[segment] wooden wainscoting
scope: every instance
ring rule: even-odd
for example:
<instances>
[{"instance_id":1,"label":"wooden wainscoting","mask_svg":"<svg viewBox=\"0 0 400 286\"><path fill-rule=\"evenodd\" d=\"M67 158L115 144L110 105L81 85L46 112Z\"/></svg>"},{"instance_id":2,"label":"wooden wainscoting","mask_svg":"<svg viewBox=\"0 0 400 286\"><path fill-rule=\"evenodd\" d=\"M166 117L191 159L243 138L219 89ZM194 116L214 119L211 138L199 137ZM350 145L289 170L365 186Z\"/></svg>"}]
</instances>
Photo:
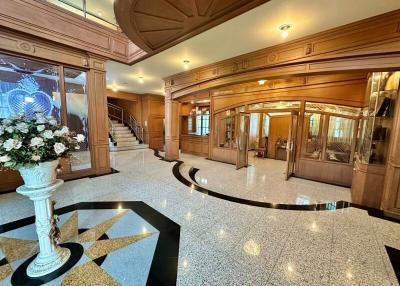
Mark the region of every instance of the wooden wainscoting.
<instances>
[{"instance_id":1,"label":"wooden wainscoting","mask_svg":"<svg viewBox=\"0 0 400 286\"><path fill-rule=\"evenodd\" d=\"M311 160L313 159L300 158L298 161L298 168L295 173L296 177L299 177L333 184L348 187L350 187L352 183L352 172L353 168L352 164L347 164L324 161Z\"/></svg>"},{"instance_id":2,"label":"wooden wainscoting","mask_svg":"<svg viewBox=\"0 0 400 286\"><path fill-rule=\"evenodd\" d=\"M192 135L188 134L190 135L182 135L180 136L180 140L181 152L195 155L204 157L208 157L209 149L209 136L204 136Z\"/></svg>"},{"instance_id":3,"label":"wooden wainscoting","mask_svg":"<svg viewBox=\"0 0 400 286\"><path fill-rule=\"evenodd\" d=\"M237 151L236 149L222 148L218 147L214 147L212 148L211 159L213 160L227 163L232 164L236 164L237 155Z\"/></svg>"}]
</instances>

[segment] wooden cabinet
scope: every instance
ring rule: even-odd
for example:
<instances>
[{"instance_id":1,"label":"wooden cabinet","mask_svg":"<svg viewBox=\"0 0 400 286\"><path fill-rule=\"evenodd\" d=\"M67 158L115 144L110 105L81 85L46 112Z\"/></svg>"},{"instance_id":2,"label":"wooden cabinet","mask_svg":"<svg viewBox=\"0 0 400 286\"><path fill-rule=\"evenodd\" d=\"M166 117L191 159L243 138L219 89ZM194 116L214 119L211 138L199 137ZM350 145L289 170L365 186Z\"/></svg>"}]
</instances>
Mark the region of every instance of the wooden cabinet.
<instances>
[{"instance_id":1,"label":"wooden cabinet","mask_svg":"<svg viewBox=\"0 0 400 286\"><path fill-rule=\"evenodd\" d=\"M180 142L181 152L195 155L204 157L208 157L209 149L209 138L208 136L188 135L181 135Z\"/></svg>"}]
</instances>

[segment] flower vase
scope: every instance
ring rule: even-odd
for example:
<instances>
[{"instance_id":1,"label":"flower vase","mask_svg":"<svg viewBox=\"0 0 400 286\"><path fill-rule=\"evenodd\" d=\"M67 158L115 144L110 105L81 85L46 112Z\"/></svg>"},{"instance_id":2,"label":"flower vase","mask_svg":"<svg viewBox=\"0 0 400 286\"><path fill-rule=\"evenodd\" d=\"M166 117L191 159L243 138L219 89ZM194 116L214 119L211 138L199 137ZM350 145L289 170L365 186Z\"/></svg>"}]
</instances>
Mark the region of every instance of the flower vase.
<instances>
[{"instance_id":1,"label":"flower vase","mask_svg":"<svg viewBox=\"0 0 400 286\"><path fill-rule=\"evenodd\" d=\"M58 160L44 162L32 167L23 167L19 169L21 175L25 184L17 189L17 192L28 197L34 202L35 217L36 231L38 236L39 246L39 252L35 259L30 263L27 269L27 275L30 277L40 277L50 273L62 267L68 260L71 254L69 249L60 247L56 243L50 233L52 228L53 210L52 202L51 198L54 191L63 184L62 180L56 179L56 169L58 164Z\"/></svg>"}]
</instances>

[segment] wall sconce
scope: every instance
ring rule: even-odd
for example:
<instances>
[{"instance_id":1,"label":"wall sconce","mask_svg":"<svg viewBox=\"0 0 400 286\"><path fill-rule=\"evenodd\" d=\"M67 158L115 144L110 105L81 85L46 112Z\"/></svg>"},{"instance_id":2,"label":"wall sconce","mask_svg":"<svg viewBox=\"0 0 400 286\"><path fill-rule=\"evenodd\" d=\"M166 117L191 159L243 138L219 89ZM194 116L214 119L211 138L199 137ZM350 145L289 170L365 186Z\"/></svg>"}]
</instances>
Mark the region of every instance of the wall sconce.
<instances>
[{"instance_id":1,"label":"wall sconce","mask_svg":"<svg viewBox=\"0 0 400 286\"><path fill-rule=\"evenodd\" d=\"M266 82L266 80L259 80L258 83L260 86L265 84Z\"/></svg>"},{"instance_id":2,"label":"wall sconce","mask_svg":"<svg viewBox=\"0 0 400 286\"><path fill-rule=\"evenodd\" d=\"M281 30L281 34L282 38L285 38L283 39L287 38L289 34L289 30L291 29L292 25L288 24L284 24L280 26L279 29Z\"/></svg>"}]
</instances>

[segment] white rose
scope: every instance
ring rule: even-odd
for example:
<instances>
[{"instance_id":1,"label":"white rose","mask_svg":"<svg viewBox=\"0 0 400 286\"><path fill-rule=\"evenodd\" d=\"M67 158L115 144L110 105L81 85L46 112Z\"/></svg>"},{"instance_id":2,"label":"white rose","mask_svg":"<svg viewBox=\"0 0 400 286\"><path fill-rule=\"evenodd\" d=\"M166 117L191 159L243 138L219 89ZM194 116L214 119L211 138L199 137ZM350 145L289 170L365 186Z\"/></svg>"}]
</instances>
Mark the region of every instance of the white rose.
<instances>
[{"instance_id":1,"label":"white rose","mask_svg":"<svg viewBox=\"0 0 400 286\"><path fill-rule=\"evenodd\" d=\"M5 156L0 156L0 162L3 163L10 161L12 159L7 155L3 155Z\"/></svg>"},{"instance_id":2,"label":"white rose","mask_svg":"<svg viewBox=\"0 0 400 286\"><path fill-rule=\"evenodd\" d=\"M28 133L29 129L28 131L28 124L24 123L26 122L20 122L22 123L18 123L16 126L16 129L23 133Z\"/></svg>"},{"instance_id":3,"label":"white rose","mask_svg":"<svg viewBox=\"0 0 400 286\"><path fill-rule=\"evenodd\" d=\"M10 126L6 127L5 130L9 133L13 133L14 131L14 127Z\"/></svg>"},{"instance_id":4,"label":"white rose","mask_svg":"<svg viewBox=\"0 0 400 286\"><path fill-rule=\"evenodd\" d=\"M3 144L3 148L6 149L7 152L12 150L18 141L13 139L7 139Z\"/></svg>"},{"instance_id":5,"label":"white rose","mask_svg":"<svg viewBox=\"0 0 400 286\"><path fill-rule=\"evenodd\" d=\"M30 146L35 147L35 146L39 147L44 145L43 143L43 139L39 137L35 137L31 139L31 141Z\"/></svg>"},{"instance_id":6,"label":"white rose","mask_svg":"<svg viewBox=\"0 0 400 286\"><path fill-rule=\"evenodd\" d=\"M84 142L85 138L85 136L81 134L77 134L77 136L73 138L79 143Z\"/></svg>"},{"instance_id":7,"label":"white rose","mask_svg":"<svg viewBox=\"0 0 400 286\"><path fill-rule=\"evenodd\" d=\"M34 161L38 161L42 158L38 155L32 155L31 159Z\"/></svg>"},{"instance_id":8,"label":"white rose","mask_svg":"<svg viewBox=\"0 0 400 286\"><path fill-rule=\"evenodd\" d=\"M54 150L58 156L59 155L62 154L66 149L65 145L61 143L55 143L54 146Z\"/></svg>"},{"instance_id":9,"label":"white rose","mask_svg":"<svg viewBox=\"0 0 400 286\"><path fill-rule=\"evenodd\" d=\"M22 144L22 142L17 140L14 140L14 149L18 149L21 148Z\"/></svg>"},{"instance_id":10,"label":"white rose","mask_svg":"<svg viewBox=\"0 0 400 286\"><path fill-rule=\"evenodd\" d=\"M37 129L38 132L42 132L45 128L45 126L43 125L39 125L38 124Z\"/></svg>"},{"instance_id":11,"label":"white rose","mask_svg":"<svg viewBox=\"0 0 400 286\"><path fill-rule=\"evenodd\" d=\"M42 136L47 139L51 139L55 136L53 136L53 132L50 130L45 130L42 135Z\"/></svg>"},{"instance_id":12,"label":"white rose","mask_svg":"<svg viewBox=\"0 0 400 286\"><path fill-rule=\"evenodd\" d=\"M51 119L47 122L50 124L54 126L57 126L58 124L56 120L55 119Z\"/></svg>"},{"instance_id":13,"label":"white rose","mask_svg":"<svg viewBox=\"0 0 400 286\"><path fill-rule=\"evenodd\" d=\"M0 126L0 136L4 134L4 127L2 126Z\"/></svg>"},{"instance_id":14,"label":"white rose","mask_svg":"<svg viewBox=\"0 0 400 286\"><path fill-rule=\"evenodd\" d=\"M36 124L43 124L47 122L46 118L42 117L40 117L36 119Z\"/></svg>"},{"instance_id":15,"label":"white rose","mask_svg":"<svg viewBox=\"0 0 400 286\"><path fill-rule=\"evenodd\" d=\"M64 126L63 125L62 129L54 131L54 136L61 137L69 133L69 131L68 127Z\"/></svg>"},{"instance_id":16,"label":"white rose","mask_svg":"<svg viewBox=\"0 0 400 286\"><path fill-rule=\"evenodd\" d=\"M75 150L79 150L80 148L80 146L78 144L76 147L75 145Z\"/></svg>"}]
</instances>

